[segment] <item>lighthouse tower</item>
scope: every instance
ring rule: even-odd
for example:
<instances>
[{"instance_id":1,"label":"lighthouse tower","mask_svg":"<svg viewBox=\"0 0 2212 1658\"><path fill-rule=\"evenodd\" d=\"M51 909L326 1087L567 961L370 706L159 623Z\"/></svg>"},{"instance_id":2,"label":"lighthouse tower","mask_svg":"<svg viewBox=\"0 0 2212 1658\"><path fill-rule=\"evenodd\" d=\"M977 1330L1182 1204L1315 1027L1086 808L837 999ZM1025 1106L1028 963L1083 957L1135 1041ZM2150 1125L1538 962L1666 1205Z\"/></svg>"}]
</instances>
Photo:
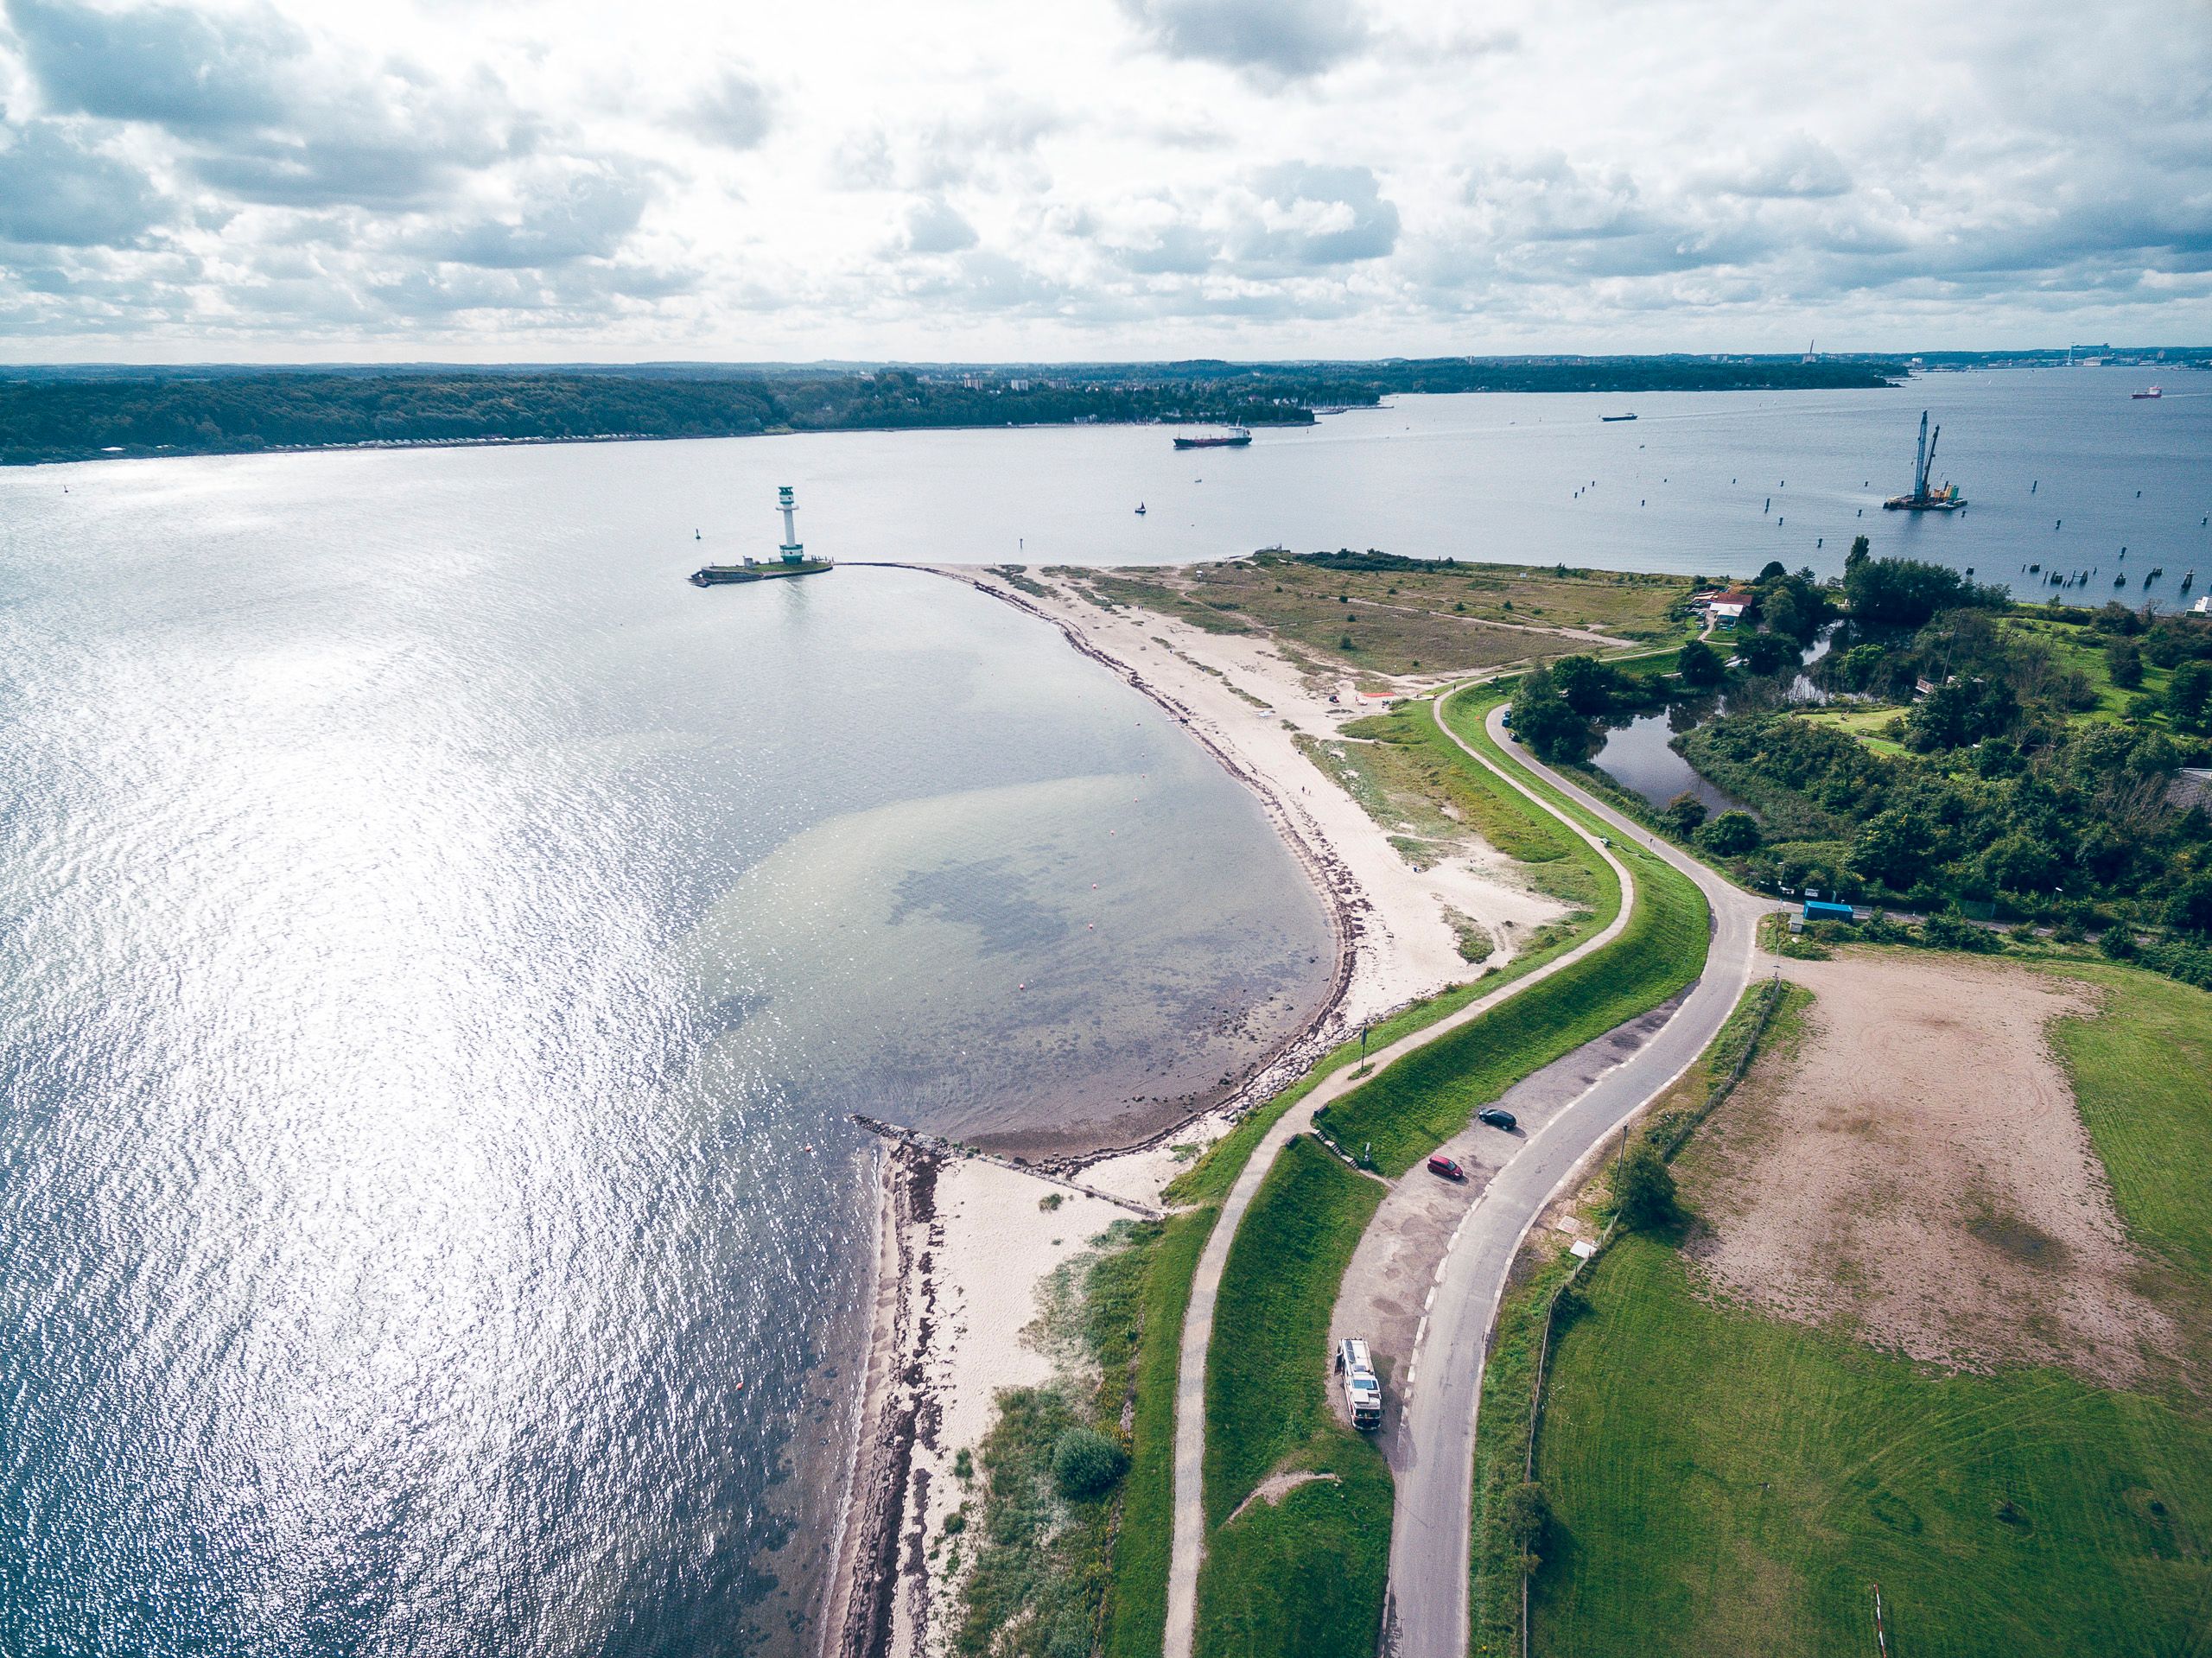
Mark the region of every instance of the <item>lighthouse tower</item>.
<instances>
[{"instance_id":1,"label":"lighthouse tower","mask_svg":"<svg viewBox=\"0 0 2212 1658\"><path fill-rule=\"evenodd\" d=\"M784 519L784 539L779 549L785 564L796 564L804 561L804 546L798 541L794 524L795 503L792 486L779 486L779 506Z\"/></svg>"}]
</instances>

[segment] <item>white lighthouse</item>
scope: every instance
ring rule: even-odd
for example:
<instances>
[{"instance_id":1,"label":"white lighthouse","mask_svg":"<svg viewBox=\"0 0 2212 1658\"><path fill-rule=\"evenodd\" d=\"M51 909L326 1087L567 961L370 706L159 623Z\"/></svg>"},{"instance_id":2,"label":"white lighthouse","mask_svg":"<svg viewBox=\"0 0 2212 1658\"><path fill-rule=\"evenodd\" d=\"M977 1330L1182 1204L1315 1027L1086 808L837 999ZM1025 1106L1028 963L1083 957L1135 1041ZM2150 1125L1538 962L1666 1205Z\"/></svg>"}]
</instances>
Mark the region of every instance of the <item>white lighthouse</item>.
<instances>
[{"instance_id":1,"label":"white lighthouse","mask_svg":"<svg viewBox=\"0 0 2212 1658\"><path fill-rule=\"evenodd\" d=\"M784 520L783 542L779 549L784 562L787 564L797 564L804 560L804 547L798 540L794 524L795 503L792 486L779 486L779 506Z\"/></svg>"}]
</instances>

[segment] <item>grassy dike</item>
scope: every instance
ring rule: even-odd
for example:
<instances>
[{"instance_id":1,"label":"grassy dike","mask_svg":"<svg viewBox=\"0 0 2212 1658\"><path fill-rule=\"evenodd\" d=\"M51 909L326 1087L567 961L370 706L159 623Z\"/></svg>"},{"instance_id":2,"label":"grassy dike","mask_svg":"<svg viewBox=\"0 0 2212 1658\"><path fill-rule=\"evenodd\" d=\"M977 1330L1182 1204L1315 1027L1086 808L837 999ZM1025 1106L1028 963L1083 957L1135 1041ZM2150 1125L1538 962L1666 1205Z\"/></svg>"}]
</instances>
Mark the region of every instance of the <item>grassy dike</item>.
<instances>
[{"instance_id":1,"label":"grassy dike","mask_svg":"<svg viewBox=\"0 0 2212 1658\"><path fill-rule=\"evenodd\" d=\"M1208 1363L1205 1501L1208 1544L1199 1585L1196 1651L1205 1658L1239 1655L1299 1655L1302 1658L1368 1658L1375 1648L1388 1561L1394 1485L1378 1450L1337 1421L1326 1396L1325 1351L1330 1315L1344 1267L1385 1191L1379 1183L1351 1171L1309 1135L1298 1135L1284 1148L1248 1211L1225 1266ZM1319 1475L1269 1501L1246 1499L1274 1472Z\"/></svg>"},{"instance_id":2,"label":"grassy dike","mask_svg":"<svg viewBox=\"0 0 2212 1658\"><path fill-rule=\"evenodd\" d=\"M1303 1136L1291 1142L1255 1197L1225 1267L1208 1365L1205 1507L1209 1541L1199 1586L1197 1648L1202 1658L1297 1653L1365 1658L1376 1638L1387 1570L1393 1489L1373 1445L1338 1426L1326 1401L1324 1358L1328 1321L1345 1267L1383 1192ZM1613 968L1610 979L1568 969L1396 1064L1330 1109L1332 1127L1351 1144L1374 1138L1383 1166L1401 1171L1512 1081L1665 999L1696 976L1703 963L1707 912L1695 886L1650 856L1620 849L1642 892L1620 939L1593 960ZM1525 826L1514 836L1495 823L1491 831L1558 861L1564 842L1588 883L1591 904L1570 935L1515 966L1523 973L1605 926L1623 901L1609 867L1586 846L1442 738L1424 706L1393 737L1452 767L1462 810L1477 791L1487 813L1515 813ZM1510 770L1523 771L1480 733L1480 720L1499 693L1453 703L1454 725L1471 719L1479 745ZM1185 1179L1217 1199L1249 1152L1249 1141L1224 1177L1202 1167ZM1247 1502L1269 1475L1319 1474L1268 1501ZM1498 1014L1539 998L1543 1012L1502 1039ZM1388 1082L1434 1051L1452 1056L1446 1064L1422 1068L1421 1092ZM1348 1107L1364 1132L1355 1138L1342 1125ZM1560 980L1573 988L1564 1001L1544 996ZM1502 975L1474 988L1484 994L1506 981ZM1563 1021L1569 1037L1561 1046L1550 1026ZM1239 1128L1256 1142L1265 1121Z\"/></svg>"},{"instance_id":3,"label":"grassy dike","mask_svg":"<svg viewBox=\"0 0 2212 1658\"><path fill-rule=\"evenodd\" d=\"M1325 1111L1324 1125L1339 1143L1354 1149L1369 1148L1378 1168L1395 1178L1465 1126L1475 1112L1522 1077L1670 998L1702 972L1709 931L1709 908L1694 883L1654 854L1623 840L1611 848L1630 870L1636 889L1628 925L1611 947L1585 958L1396 1064ZM1496 695L1446 708L1455 731L1598 833L1611 833L1492 743L1480 723Z\"/></svg>"},{"instance_id":4,"label":"grassy dike","mask_svg":"<svg viewBox=\"0 0 2212 1658\"><path fill-rule=\"evenodd\" d=\"M1147 1245L1139 1305L1130 1437L1131 1467L1123 1486L1121 1521L1114 1540L1101 1650L1105 1658L1159 1658L1163 1648L1173 1486L1174 1403L1180 1336L1195 1270L1224 1199L1268 1128L1327 1077L1359 1059L1360 1045L1355 1039L1332 1050L1299 1080L1248 1115L1166 1188L1167 1202L1190 1206L1166 1223ZM1442 1019L1503 980L1496 975L1480 983L1460 986L1401 1010L1370 1032L1370 1045L1385 1045Z\"/></svg>"},{"instance_id":5,"label":"grassy dike","mask_svg":"<svg viewBox=\"0 0 2212 1658\"><path fill-rule=\"evenodd\" d=\"M1672 1655L1741 1650L1783 1655L1871 1649L1871 1585L1881 1585L1892 1650L1970 1657L2085 1652L2152 1655L2202 1650L2212 1611L2212 1388L2205 1381L2212 1331L2212 1203L2202 1173L2212 1156L2212 995L2128 968L2052 963L2042 970L2088 981L2109 993L2104 1008L2050 1027L2130 1239L2152 1262L2139 1286L2176 1320L2171 1367L2127 1388L2106 1388L2049 1366L2009 1365L1980 1375L1916 1365L1855 1340L1847 1324L1813 1327L1716 1299L1702 1289L1675 1236L1633 1236L1600 1258L1580 1286L1587 1303L1556 1344L1537 1460L1556 1515L1533 1587L1537 1652ZM1682 1158L1694 1169L1701 1146L1694 1136Z\"/></svg>"}]
</instances>

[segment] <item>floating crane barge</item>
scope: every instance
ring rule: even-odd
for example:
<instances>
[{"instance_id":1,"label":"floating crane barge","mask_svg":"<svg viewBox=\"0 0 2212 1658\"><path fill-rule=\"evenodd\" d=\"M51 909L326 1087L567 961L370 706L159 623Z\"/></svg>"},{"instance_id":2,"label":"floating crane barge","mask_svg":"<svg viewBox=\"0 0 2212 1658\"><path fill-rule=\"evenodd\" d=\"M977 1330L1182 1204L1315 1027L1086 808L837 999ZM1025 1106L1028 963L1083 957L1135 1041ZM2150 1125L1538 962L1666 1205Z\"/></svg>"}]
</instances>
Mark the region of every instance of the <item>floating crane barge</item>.
<instances>
[{"instance_id":1,"label":"floating crane barge","mask_svg":"<svg viewBox=\"0 0 2212 1658\"><path fill-rule=\"evenodd\" d=\"M1940 488L1931 490L1929 483L1941 429L1938 425L1931 438L1927 411L1923 411L1918 435L1914 487L1910 493L1885 499L1884 510L1950 511L1961 509L1967 505L1955 485L1947 483Z\"/></svg>"}]
</instances>

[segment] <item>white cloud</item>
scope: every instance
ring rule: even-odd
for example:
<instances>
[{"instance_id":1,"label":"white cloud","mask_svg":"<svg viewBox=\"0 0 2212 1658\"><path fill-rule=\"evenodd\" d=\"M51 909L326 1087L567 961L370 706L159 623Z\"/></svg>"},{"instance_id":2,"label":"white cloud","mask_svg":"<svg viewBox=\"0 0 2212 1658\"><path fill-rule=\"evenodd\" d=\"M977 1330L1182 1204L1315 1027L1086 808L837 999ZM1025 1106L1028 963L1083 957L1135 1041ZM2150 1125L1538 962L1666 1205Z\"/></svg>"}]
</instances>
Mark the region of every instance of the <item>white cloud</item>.
<instances>
[{"instance_id":1,"label":"white cloud","mask_svg":"<svg viewBox=\"0 0 2212 1658\"><path fill-rule=\"evenodd\" d=\"M0 329L28 354L92 356L1232 356L1788 346L1813 334L1840 348L2212 335L2212 14L2171 0L2120 0L2088 13L2046 0L1874 0L1848 10L1799 0L963 0L927 10L847 0L743 13L681 0L638 22L586 0L338 9L310 0L0 0Z\"/></svg>"}]
</instances>

